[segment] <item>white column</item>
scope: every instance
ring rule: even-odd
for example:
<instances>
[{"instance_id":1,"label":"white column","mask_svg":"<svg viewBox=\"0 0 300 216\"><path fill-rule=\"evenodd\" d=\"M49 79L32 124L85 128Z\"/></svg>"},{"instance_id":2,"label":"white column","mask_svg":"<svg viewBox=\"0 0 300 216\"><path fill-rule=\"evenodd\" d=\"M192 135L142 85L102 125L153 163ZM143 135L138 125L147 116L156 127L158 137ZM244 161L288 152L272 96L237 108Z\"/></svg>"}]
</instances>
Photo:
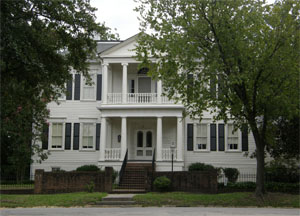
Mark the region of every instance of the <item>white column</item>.
<instances>
[{"instance_id":1,"label":"white column","mask_svg":"<svg viewBox=\"0 0 300 216\"><path fill-rule=\"evenodd\" d=\"M103 94L102 97L102 103L105 104L107 103L107 99L108 87L108 63L104 63L103 66L102 81Z\"/></svg>"},{"instance_id":2,"label":"white column","mask_svg":"<svg viewBox=\"0 0 300 216\"><path fill-rule=\"evenodd\" d=\"M161 161L162 159L162 117L157 117L157 134L156 151L156 159L157 161Z\"/></svg>"},{"instance_id":3,"label":"white column","mask_svg":"<svg viewBox=\"0 0 300 216\"><path fill-rule=\"evenodd\" d=\"M162 100L161 96L162 92L162 82L163 81L159 80L157 82L157 101L159 104L162 103Z\"/></svg>"},{"instance_id":4,"label":"white column","mask_svg":"<svg viewBox=\"0 0 300 216\"><path fill-rule=\"evenodd\" d=\"M122 103L126 103L127 101L127 69L128 63L122 63L123 68L123 72L122 87Z\"/></svg>"},{"instance_id":5,"label":"white column","mask_svg":"<svg viewBox=\"0 0 300 216\"><path fill-rule=\"evenodd\" d=\"M127 119L126 117L122 117L121 126L121 157L120 159L122 162L124 158L126 153L127 145Z\"/></svg>"},{"instance_id":6,"label":"white column","mask_svg":"<svg viewBox=\"0 0 300 216\"><path fill-rule=\"evenodd\" d=\"M177 117L177 161L183 161L183 153L182 148L183 150L182 139L182 129L183 131L182 117Z\"/></svg>"},{"instance_id":7,"label":"white column","mask_svg":"<svg viewBox=\"0 0 300 216\"><path fill-rule=\"evenodd\" d=\"M106 137L107 133L106 134L107 126L107 122L106 117L102 117L101 120L101 124L100 141L100 146L99 157L99 161L105 161L105 155L106 139L107 141Z\"/></svg>"}]
</instances>

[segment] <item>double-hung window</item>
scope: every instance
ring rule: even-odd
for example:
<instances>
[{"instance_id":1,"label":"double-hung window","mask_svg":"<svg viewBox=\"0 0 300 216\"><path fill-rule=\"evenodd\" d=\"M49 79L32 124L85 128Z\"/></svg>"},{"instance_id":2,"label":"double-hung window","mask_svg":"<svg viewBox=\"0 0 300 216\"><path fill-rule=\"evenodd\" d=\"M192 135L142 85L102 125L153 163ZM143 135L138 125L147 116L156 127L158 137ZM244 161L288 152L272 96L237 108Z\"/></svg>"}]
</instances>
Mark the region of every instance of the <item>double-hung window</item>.
<instances>
[{"instance_id":1,"label":"double-hung window","mask_svg":"<svg viewBox=\"0 0 300 216\"><path fill-rule=\"evenodd\" d=\"M95 127L93 123L83 123L82 138L82 148L85 149L93 149L94 147L94 137Z\"/></svg>"},{"instance_id":2,"label":"double-hung window","mask_svg":"<svg viewBox=\"0 0 300 216\"><path fill-rule=\"evenodd\" d=\"M63 123L52 123L52 134L51 139L52 137L51 148L54 149L62 149L63 143Z\"/></svg>"},{"instance_id":3,"label":"double-hung window","mask_svg":"<svg viewBox=\"0 0 300 216\"><path fill-rule=\"evenodd\" d=\"M207 132L207 124L197 124L197 128L196 141L196 149L199 150L207 150L208 139Z\"/></svg>"},{"instance_id":4,"label":"double-hung window","mask_svg":"<svg viewBox=\"0 0 300 216\"><path fill-rule=\"evenodd\" d=\"M95 82L95 74L90 74L91 80L91 84L87 84L86 80L87 79L83 78L82 95L82 99L85 100L95 100L96 96L95 98L96 93Z\"/></svg>"},{"instance_id":5,"label":"double-hung window","mask_svg":"<svg viewBox=\"0 0 300 216\"><path fill-rule=\"evenodd\" d=\"M239 137L238 136L238 130L234 130L234 125L232 124L228 124L228 128L227 132L228 130L227 137L227 150L238 150Z\"/></svg>"}]
</instances>

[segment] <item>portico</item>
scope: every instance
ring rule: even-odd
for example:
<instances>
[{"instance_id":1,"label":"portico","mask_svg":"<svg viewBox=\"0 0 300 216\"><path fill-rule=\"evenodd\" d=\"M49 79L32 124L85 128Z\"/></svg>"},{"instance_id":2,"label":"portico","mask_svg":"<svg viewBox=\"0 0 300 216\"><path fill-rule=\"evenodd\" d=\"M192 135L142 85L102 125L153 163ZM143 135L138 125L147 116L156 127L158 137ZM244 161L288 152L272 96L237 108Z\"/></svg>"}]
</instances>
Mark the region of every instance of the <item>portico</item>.
<instances>
[{"instance_id":1,"label":"portico","mask_svg":"<svg viewBox=\"0 0 300 216\"><path fill-rule=\"evenodd\" d=\"M155 159L156 163L170 161L171 159L171 146L173 143L176 147L174 155L174 160L178 162L183 162L183 126L181 109L176 109L171 111L163 109L125 109L121 110L117 109L107 109L101 110L102 114L101 119L100 149L99 154L99 163L104 164L107 162L122 162L128 149L128 159L138 161L151 161L155 150ZM162 113L165 115L158 115L158 113Z\"/></svg>"}]
</instances>

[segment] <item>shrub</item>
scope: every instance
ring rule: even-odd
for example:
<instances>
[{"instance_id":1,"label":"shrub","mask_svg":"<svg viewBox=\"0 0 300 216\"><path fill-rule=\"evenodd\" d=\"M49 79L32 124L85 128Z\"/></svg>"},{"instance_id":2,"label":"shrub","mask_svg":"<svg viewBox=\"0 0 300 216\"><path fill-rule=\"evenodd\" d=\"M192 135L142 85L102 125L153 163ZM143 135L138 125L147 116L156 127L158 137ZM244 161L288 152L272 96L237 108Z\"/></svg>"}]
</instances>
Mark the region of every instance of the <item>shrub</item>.
<instances>
[{"instance_id":1,"label":"shrub","mask_svg":"<svg viewBox=\"0 0 300 216\"><path fill-rule=\"evenodd\" d=\"M118 171L114 170L113 169L112 178L112 183L115 183L117 176L118 178L119 172Z\"/></svg>"},{"instance_id":2,"label":"shrub","mask_svg":"<svg viewBox=\"0 0 300 216\"><path fill-rule=\"evenodd\" d=\"M164 192L169 190L171 186L171 180L165 176L159 176L161 177L157 177L154 182L153 185L154 183L155 188L161 192Z\"/></svg>"},{"instance_id":3,"label":"shrub","mask_svg":"<svg viewBox=\"0 0 300 216\"><path fill-rule=\"evenodd\" d=\"M270 182L266 182L265 185L266 190L270 192L274 192L291 193L298 193L300 189L300 184L298 183L288 183ZM223 183L219 183L218 185L218 189L229 189L229 191L232 190L234 191L236 189L248 191L254 191L256 187L256 183L254 182L245 182L231 183L229 182L225 187Z\"/></svg>"},{"instance_id":4,"label":"shrub","mask_svg":"<svg viewBox=\"0 0 300 216\"><path fill-rule=\"evenodd\" d=\"M266 182L265 185L266 190L270 192L274 192L291 193L297 193L298 195L300 188L300 183L292 183L274 182Z\"/></svg>"},{"instance_id":5,"label":"shrub","mask_svg":"<svg viewBox=\"0 0 300 216\"><path fill-rule=\"evenodd\" d=\"M86 185L86 189L89 193L93 193L95 188L95 184L92 180L90 183Z\"/></svg>"},{"instance_id":6,"label":"shrub","mask_svg":"<svg viewBox=\"0 0 300 216\"><path fill-rule=\"evenodd\" d=\"M211 165L202 163L194 163L189 166L189 171L212 171L217 169Z\"/></svg>"},{"instance_id":7,"label":"shrub","mask_svg":"<svg viewBox=\"0 0 300 216\"><path fill-rule=\"evenodd\" d=\"M224 168L223 170L225 175L228 179L229 182L235 183L237 180L239 175L239 171L235 168Z\"/></svg>"},{"instance_id":8,"label":"shrub","mask_svg":"<svg viewBox=\"0 0 300 216\"><path fill-rule=\"evenodd\" d=\"M79 167L75 170L78 171L102 171L95 165L84 165Z\"/></svg>"},{"instance_id":9,"label":"shrub","mask_svg":"<svg viewBox=\"0 0 300 216\"><path fill-rule=\"evenodd\" d=\"M280 161L271 161L265 168L265 173L266 181L269 182L280 182L291 183L295 183L299 182L299 177L300 177L298 168L296 167L298 166L287 165L289 164L284 164Z\"/></svg>"}]
</instances>

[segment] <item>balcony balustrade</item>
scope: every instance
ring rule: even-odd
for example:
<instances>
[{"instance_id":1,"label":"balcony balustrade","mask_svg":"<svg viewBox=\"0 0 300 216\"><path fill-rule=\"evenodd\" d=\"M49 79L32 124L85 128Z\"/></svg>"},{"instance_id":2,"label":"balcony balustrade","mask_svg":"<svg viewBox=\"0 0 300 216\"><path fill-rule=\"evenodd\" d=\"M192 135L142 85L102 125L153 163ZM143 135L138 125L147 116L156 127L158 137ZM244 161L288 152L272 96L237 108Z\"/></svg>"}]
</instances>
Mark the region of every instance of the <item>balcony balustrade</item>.
<instances>
[{"instance_id":1,"label":"balcony balustrade","mask_svg":"<svg viewBox=\"0 0 300 216\"><path fill-rule=\"evenodd\" d=\"M127 93L126 96L126 104L155 104L159 103L158 101L158 97L157 93ZM107 104L122 104L122 93L108 93L107 96ZM174 102L173 100L169 100L168 97L164 96L161 96L161 103L164 104L173 104Z\"/></svg>"}]
</instances>

